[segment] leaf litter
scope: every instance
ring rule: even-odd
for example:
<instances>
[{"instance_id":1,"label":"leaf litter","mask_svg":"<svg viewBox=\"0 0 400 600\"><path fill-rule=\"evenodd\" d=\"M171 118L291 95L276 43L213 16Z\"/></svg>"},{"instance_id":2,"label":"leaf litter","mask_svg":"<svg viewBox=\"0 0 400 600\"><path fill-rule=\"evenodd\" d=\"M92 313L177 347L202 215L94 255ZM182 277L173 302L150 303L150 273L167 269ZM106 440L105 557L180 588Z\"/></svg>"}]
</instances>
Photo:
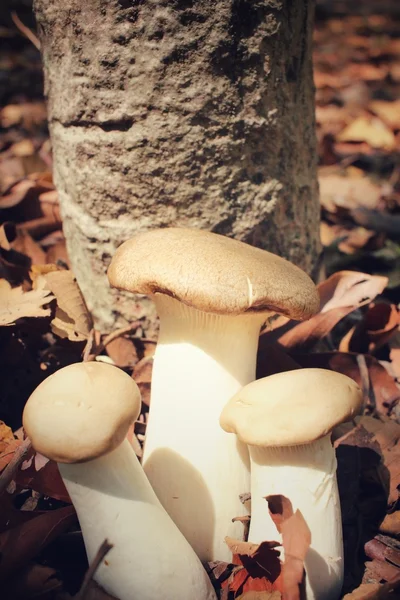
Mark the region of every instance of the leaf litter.
<instances>
[{"instance_id":1,"label":"leaf litter","mask_svg":"<svg viewBox=\"0 0 400 600\"><path fill-rule=\"evenodd\" d=\"M400 582L400 460L400 351L398 293L400 286L400 177L397 169L400 138L400 59L399 28L389 11L381 13L382 3L371 3L361 16L355 3L319 3L314 38L317 134L318 138L324 273L319 287L321 311L306 323L296 323L283 318L274 319L260 337L257 377L281 371L312 366L332 369L354 378L364 391L364 415L334 431L346 553L344 597L348 600L395 598ZM140 323L130 330L115 332L111 337L94 330L92 320L69 265L56 191L51 174L52 161L42 91L40 59L28 43L22 44L19 30L0 27L0 36L7 36L10 53L0 53L9 76L9 90L1 92L0 129L0 339L2 348L0 414L0 469L4 474L10 463L16 469L5 493L0 496L0 573L3 598L13 600L41 597L69 600L78 594L86 569L82 539L70 500L55 464L29 449L26 455L20 451L26 442L20 421L25 400L43 379L63 366L85 359L110 361L137 378L144 398L142 413L128 437L139 456L145 436L155 342L141 336ZM286 559L281 562L281 547L272 539L257 545L228 539L233 556L230 564L217 562L207 566L220 599L272 600L300 598L304 559L309 539L306 526L299 512L293 513L284 498L269 498L269 507L282 533ZM86 600L110 599L92 580L84 591ZM66 557L71 547L78 559L70 564Z\"/></svg>"}]
</instances>

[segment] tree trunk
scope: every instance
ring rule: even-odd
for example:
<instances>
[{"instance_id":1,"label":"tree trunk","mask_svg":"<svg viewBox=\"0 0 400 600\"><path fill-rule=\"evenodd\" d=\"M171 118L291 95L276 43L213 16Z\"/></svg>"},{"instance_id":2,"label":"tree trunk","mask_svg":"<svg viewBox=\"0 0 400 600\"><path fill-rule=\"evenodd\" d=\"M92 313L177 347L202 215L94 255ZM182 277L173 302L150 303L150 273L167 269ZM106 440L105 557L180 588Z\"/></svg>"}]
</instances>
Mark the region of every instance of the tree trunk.
<instances>
[{"instance_id":1,"label":"tree trunk","mask_svg":"<svg viewBox=\"0 0 400 600\"><path fill-rule=\"evenodd\" d=\"M116 246L142 229L173 225L203 228L237 238L278 253L312 273L319 251L318 210L311 46L313 0L87 0L35 0L35 8L42 42L56 185L60 194L66 235L73 268L91 311L101 329L108 329L142 316L148 328L149 302L111 292L104 273Z\"/></svg>"}]
</instances>

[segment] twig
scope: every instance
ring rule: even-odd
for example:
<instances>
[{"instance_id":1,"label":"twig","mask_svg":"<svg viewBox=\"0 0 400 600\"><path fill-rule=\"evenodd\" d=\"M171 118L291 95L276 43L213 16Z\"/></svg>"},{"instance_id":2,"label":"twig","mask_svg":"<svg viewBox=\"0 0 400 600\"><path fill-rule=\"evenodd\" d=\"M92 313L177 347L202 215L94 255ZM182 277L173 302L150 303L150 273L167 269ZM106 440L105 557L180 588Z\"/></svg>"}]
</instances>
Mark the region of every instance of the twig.
<instances>
[{"instance_id":1,"label":"twig","mask_svg":"<svg viewBox=\"0 0 400 600\"><path fill-rule=\"evenodd\" d=\"M11 17L18 30L29 39L36 48L40 51L41 47L40 41L36 35L26 26L22 22L19 18L15 11L11 11Z\"/></svg>"},{"instance_id":2,"label":"twig","mask_svg":"<svg viewBox=\"0 0 400 600\"><path fill-rule=\"evenodd\" d=\"M143 324L139 321L135 321L128 326L118 329L112 332L104 338L103 342L100 343L87 358L86 360L94 360L106 347L110 343L116 339L139 328Z\"/></svg>"},{"instance_id":3,"label":"twig","mask_svg":"<svg viewBox=\"0 0 400 600\"><path fill-rule=\"evenodd\" d=\"M95 336L95 330L93 327L90 331L83 353L83 357L82 358L83 362L86 362L90 360L94 360L91 357L91 352L93 348Z\"/></svg>"},{"instance_id":4,"label":"twig","mask_svg":"<svg viewBox=\"0 0 400 600\"><path fill-rule=\"evenodd\" d=\"M22 442L22 443L16 450L11 460L0 476L0 496L5 492L8 486L13 479L17 470L20 465L24 460L28 452L31 448L31 443L29 437Z\"/></svg>"},{"instance_id":5,"label":"twig","mask_svg":"<svg viewBox=\"0 0 400 600\"><path fill-rule=\"evenodd\" d=\"M74 600L84 600L85 595L89 585L95 573L100 565L102 561L109 551L113 548L113 544L110 544L106 538L99 548L95 556L86 573L80 589L74 598Z\"/></svg>"}]
</instances>

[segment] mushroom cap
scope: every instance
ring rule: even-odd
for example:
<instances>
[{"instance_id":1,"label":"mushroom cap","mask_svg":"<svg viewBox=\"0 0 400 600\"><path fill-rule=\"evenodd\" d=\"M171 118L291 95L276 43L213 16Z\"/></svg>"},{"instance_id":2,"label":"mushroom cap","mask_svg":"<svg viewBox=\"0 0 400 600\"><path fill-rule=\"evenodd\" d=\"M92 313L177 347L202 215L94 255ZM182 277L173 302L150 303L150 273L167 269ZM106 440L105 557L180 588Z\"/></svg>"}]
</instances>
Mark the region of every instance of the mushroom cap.
<instances>
[{"instance_id":1,"label":"mushroom cap","mask_svg":"<svg viewBox=\"0 0 400 600\"><path fill-rule=\"evenodd\" d=\"M271 253L230 238L203 230L179 228L165 228L140 233L120 246L113 257L108 272L110 284L114 287L136 293L149 295L159 293L170 296L189 306L209 313L237 315L246 312L277 312L298 320L308 318L319 310L319 296L315 286L307 274L288 261Z\"/></svg>"},{"instance_id":2,"label":"mushroom cap","mask_svg":"<svg viewBox=\"0 0 400 600\"><path fill-rule=\"evenodd\" d=\"M139 389L133 379L119 368L104 363L92 362L85 362L70 365L61 369L43 381L29 397L23 413L23 426L32 443L34 449L50 459L63 463L76 463L89 461L113 450L122 443L132 422L136 420L140 411L141 401Z\"/></svg>"},{"instance_id":3,"label":"mushroom cap","mask_svg":"<svg viewBox=\"0 0 400 600\"><path fill-rule=\"evenodd\" d=\"M338 424L350 420L359 412L362 402L362 392L354 380L342 374L328 370L315 368L308 368L279 373L254 381L247 385L226 404L221 414L220 425L227 433L235 433L241 441L249 445L269 447L290 446L310 443L326 435Z\"/></svg>"}]
</instances>

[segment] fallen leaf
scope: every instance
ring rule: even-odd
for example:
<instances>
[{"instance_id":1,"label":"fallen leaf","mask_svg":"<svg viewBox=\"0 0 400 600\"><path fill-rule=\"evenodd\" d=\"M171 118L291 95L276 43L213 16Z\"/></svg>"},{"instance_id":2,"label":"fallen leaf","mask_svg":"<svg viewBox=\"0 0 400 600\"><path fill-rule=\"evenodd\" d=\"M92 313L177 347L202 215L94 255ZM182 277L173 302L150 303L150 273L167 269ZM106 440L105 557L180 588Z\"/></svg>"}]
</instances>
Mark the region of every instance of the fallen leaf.
<instances>
[{"instance_id":1,"label":"fallen leaf","mask_svg":"<svg viewBox=\"0 0 400 600\"><path fill-rule=\"evenodd\" d=\"M373 209L377 207L382 194L382 187L374 183L366 176L361 177L345 176L334 173L325 173L321 169L319 173L320 199L322 207L330 213L336 213L338 208L342 207L350 209L362 206L366 208Z\"/></svg>"},{"instance_id":2,"label":"fallen leaf","mask_svg":"<svg viewBox=\"0 0 400 600\"><path fill-rule=\"evenodd\" d=\"M26 317L44 317L50 315L50 309L43 308L43 305L47 304L55 298L50 294L50 290L40 289L32 290L25 293L21 287L11 288L11 285L4 279L0 279L0 326L13 324L18 319Z\"/></svg>"},{"instance_id":3,"label":"fallen leaf","mask_svg":"<svg viewBox=\"0 0 400 600\"><path fill-rule=\"evenodd\" d=\"M386 594L386 592L390 591L387 587L386 591L383 584L377 584L361 584L357 589L343 597L343 600L382 600L387 597L381 594Z\"/></svg>"},{"instance_id":4,"label":"fallen leaf","mask_svg":"<svg viewBox=\"0 0 400 600\"><path fill-rule=\"evenodd\" d=\"M349 229L339 224L335 225L331 225L324 221L321 221L320 228L320 235L322 244L326 247L330 246L336 242L340 251L349 254L353 254L364 248L374 236L374 232L368 230L363 227L355 227Z\"/></svg>"},{"instance_id":5,"label":"fallen leaf","mask_svg":"<svg viewBox=\"0 0 400 600\"><path fill-rule=\"evenodd\" d=\"M293 512L292 504L289 499L281 495L266 496L271 517L282 536L282 545L284 549L284 560L282 568L282 574L284 590L284 598L288 600L300 600L300 586L303 580L304 572L304 561L311 543L311 533L300 511Z\"/></svg>"},{"instance_id":6,"label":"fallen leaf","mask_svg":"<svg viewBox=\"0 0 400 600\"><path fill-rule=\"evenodd\" d=\"M365 207L351 209L351 215L356 223L376 232L381 232L387 234L387 236L393 239L400 239L400 216L395 214L387 214L376 210L372 210Z\"/></svg>"},{"instance_id":7,"label":"fallen leaf","mask_svg":"<svg viewBox=\"0 0 400 600\"><path fill-rule=\"evenodd\" d=\"M362 319L350 332L351 335L345 336L339 346L339 350L343 352L352 352L368 354L372 353L389 341L397 331L400 323L400 313L396 306L384 303L371 303Z\"/></svg>"},{"instance_id":8,"label":"fallen leaf","mask_svg":"<svg viewBox=\"0 0 400 600\"><path fill-rule=\"evenodd\" d=\"M13 250L14 250L29 257L31 264L41 264L45 263L46 259L46 254L37 242L32 238L28 232L23 229L17 227L15 240L12 245Z\"/></svg>"},{"instance_id":9,"label":"fallen leaf","mask_svg":"<svg viewBox=\"0 0 400 600\"><path fill-rule=\"evenodd\" d=\"M370 560L365 563L365 570L362 583L380 583L381 581L385 581L389 582L394 580L398 578L400 574L399 568L391 564L386 561L385 562L378 560Z\"/></svg>"},{"instance_id":10,"label":"fallen leaf","mask_svg":"<svg viewBox=\"0 0 400 600\"><path fill-rule=\"evenodd\" d=\"M31 564L20 570L13 578L2 585L2 600L36 600L41 597L44 600L55 600L55 594L62 589L62 583L58 577L56 571L49 567L38 564ZM60 600L68 600L65 598L60 598Z\"/></svg>"},{"instance_id":11,"label":"fallen leaf","mask_svg":"<svg viewBox=\"0 0 400 600\"><path fill-rule=\"evenodd\" d=\"M400 425L388 419L384 421L367 416L364 416L356 418L357 425L339 440L341 445L351 445L359 447L366 447L378 453L382 457L381 482L385 485L388 498L388 504L392 505L398 500L398 487L400 483Z\"/></svg>"},{"instance_id":12,"label":"fallen leaf","mask_svg":"<svg viewBox=\"0 0 400 600\"><path fill-rule=\"evenodd\" d=\"M0 420L0 472L6 467L12 458L15 452L22 442L14 437L14 435L11 429L4 422Z\"/></svg>"},{"instance_id":13,"label":"fallen leaf","mask_svg":"<svg viewBox=\"0 0 400 600\"><path fill-rule=\"evenodd\" d=\"M394 129L400 129L400 100L390 101L391 102L380 100L375 100L369 103L368 108L378 116L382 120L386 122L386 124Z\"/></svg>"},{"instance_id":14,"label":"fallen leaf","mask_svg":"<svg viewBox=\"0 0 400 600\"><path fill-rule=\"evenodd\" d=\"M260 350L262 351L265 345L277 340L285 348L298 351L308 351L320 340L324 338L344 317L363 305L367 304L385 289L389 278L352 271L339 271L317 286L320 297L320 312L307 321L299 323L285 318L278 319L272 323L272 332L267 330L260 336Z\"/></svg>"},{"instance_id":15,"label":"fallen leaf","mask_svg":"<svg viewBox=\"0 0 400 600\"><path fill-rule=\"evenodd\" d=\"M386 515L384 519L379 528L381 532L387 534L395 536L400 536L400 511L396 510L394 513L390 513Z\"/></svg>"},{"instance_id":16,"label":"fallen leaf","mask_svg":"<svg viewBox=\"0 0 400 600\"><path fill-rule=\"evenodd\" d=\"M70 527L78 521L73 506L67 506L67 507L47 512L38 516L35 518L12 529L7 530L0 534L0 581L4 581L10 578L20 569L27 565L31 559L35 557L39 552Z\"/></svg>"},{"instance_id":17,"label":"fallen leaf","mask_svg":"<svg viewBox=\"0 0 400 600\"><path fill-rule=\"evenodd\" d=\"M10 153L15 156L22 157L31 156L35 151L35 147L31 139L27 138L13 144L10 149Z\"/></svg>"},{"instance_id":18,"label":"fallen leaf","mask_svg":"<svg viewBox=\"0 0 400 600\"><path fill-rule=\"evenodd\" d=\"M113 360L114 364L121 368L132 368L138 361L137 351L135 345L131 339L122 336L113 340L107 344L106 349L107 355Z\"/></svg>"},{"instance_id":19,"label":"fallen leaf","mask_svg":"<svg viewBox=\"0 0 400 600\"><path fill-rule=\"evenodd\" d=\"M41 124L46 121L47 115L46 107L44 102L25 102L18 104L11 104L4 107L0 112L0 123L2 127L7 128L18 125L22 125L26 129L31 129Z\"/></svg>"},{"instance_id":20,"label":"fallen leaf","mask_svg":"<svg viewBox=\"0 0 400 600\"><path fill-rule=\"evenodd\" d=\"M39 286L53 293L57 302L57 306L55 316L51 323L52 331L61 338L67 338L71 341L83 341L87 340L93 327L93 322L79 287L72 272L67 270L58 270L54 264L55 269L34 277L34 290Z\"/></svg>"},{"instance_id":21,"label":"fallen leaf","mask_svg":"<svg viewBox=\"0 0 400 600\"><path fill-rule=\"evenodd\" d=\"M237 600L279 600L282 598L282 594L278 591L274 591L270 592L264 591L256 592L258 591L250 591L243 594L239 596L237 596Z\"/></svg>"},{"instance_id":22,"label":"fallen leaf","mask_svg":"<svg viewBox=\"0 0 400 600\"><path fill-rule=\"evenodd\" d=\"M153 363L153 356L149 357L146 357L137 362L134 368L132 375L135 381L138 386L141 393L142 401L146 406L150 406L151 393L151 383Z\"/></svg>"},{"instance_id":23,"label":"fallen leaf","mask_svg":"<svg viewBox=\"0 0 400 600\"><path fill-rule=\"evenodd\" d=\"M20 487L34 490L46 496L65 502L72 503L59 472L57 465L54 461L48 461L43 464L35 459L37 454L33 453L34 458L31 462L25 461L24 468L19 469L15 476L15 481Z\"/></svg>"},{"instance_id":24,"label":"fallen leaf","mask_svg":"<svg viewBox=\"0 0 400 600\"><path fill-rule=\"evenodd\" d=\"M367 304L384 290L388 282L388 278L354 271L342 271L332 274L327 280L317 285L321 301L321 312L326 312L332 308L349 307L359 307Z\"/></svg>"},{"instance_id":25,"label":"fallen leaf","mask_svg":"<svg viewBox=\"0 0 400 600\"><path fill-rule=\"evenodd\" d=\"M367 142L371 147L390 151L396 149L396 140L392 130L387 127L379 118L375 118L359 117L345 128L337 137L338 141L343 142Z\"/></svg>"},{"instance_id":26,"label":"fallen leaf","mask_svg":"<svg viewBox=\"0 0 400 600\"><path fill-rule=\"evenodd\" d=\"M4 422L0 420L0 452L3 452L10 442L14 441L15 439L14 435L10 427L7 426Z\"/></svg>"}]
</instances>

